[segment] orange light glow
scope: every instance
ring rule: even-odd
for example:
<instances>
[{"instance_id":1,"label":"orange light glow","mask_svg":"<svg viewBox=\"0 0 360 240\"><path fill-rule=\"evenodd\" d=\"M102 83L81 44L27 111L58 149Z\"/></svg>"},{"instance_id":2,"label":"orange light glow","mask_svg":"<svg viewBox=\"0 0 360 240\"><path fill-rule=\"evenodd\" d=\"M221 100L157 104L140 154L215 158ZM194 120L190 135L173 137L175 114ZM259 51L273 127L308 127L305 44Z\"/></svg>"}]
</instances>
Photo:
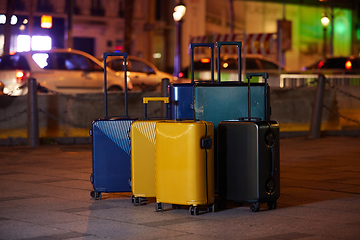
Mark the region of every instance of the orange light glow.
<instances>
[{"instance_id":1,"label":"orange light glow","mask_svg":"<svg viewBox=\"0 0 360 240\"><path fill-rule=\"evenodd\" d=\"M46 15L42 15L41 20L41 27L44 28L52 28L52 16Z\"/></svg>"},{"instance_id":2,"label":"orange light glow","mask_svg":"<svg viewBox=\"0 0 360 240\"><path fill-rule=\"evenodd\" d=\"M23 82L25 78L23 77L25 76L24 72L20 71L19 71L17 72L16 73L16 82L18 83L22 83Z\"/></svg>"},{"instance_id":3,"label":"orange light glow","mask_svg":"<svg viewBox=\"0 0 360 240\"><path fill-rule=\"evenodd\" d=\"M199 61L202 63L210 63L211 60L208 58L203 58Z\"/></svg>"},{"instance_id":4,"label":"orange light glow","mask_svg":"<svg viewBox=\"0 0 360 240\"><path fill-rule=\"evenodd\" d=\"M24 75L24 73L22 72L17 72L16 75L17 78L22 78Z\"/></svg>"},{"instance_id":5,"label":"orange light glow","mask_svg":"<svg viewBox=\"0 0 360 240\"><path fill-rule=\"evenodd\" d=\"M345 64L345 68L349 70L350 68L351 70L352 64L350 60L349 59Z\"/></svg>"}]
</instances>

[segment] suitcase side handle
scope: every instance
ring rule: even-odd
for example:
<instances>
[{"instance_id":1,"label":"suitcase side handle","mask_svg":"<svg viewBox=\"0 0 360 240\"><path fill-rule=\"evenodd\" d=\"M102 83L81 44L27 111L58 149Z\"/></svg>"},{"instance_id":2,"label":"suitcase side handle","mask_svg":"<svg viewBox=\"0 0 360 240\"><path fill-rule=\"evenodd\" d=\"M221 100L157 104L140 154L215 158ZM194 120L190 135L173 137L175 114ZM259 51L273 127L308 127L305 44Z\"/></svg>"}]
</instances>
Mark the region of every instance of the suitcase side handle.
<instances>
[{"instance_id":1,"label":"suitcase side handle","mask_svg":"<svg viewBox=\"0 0 360 240\"><path fill-rule=\"evenodd\" d=\"M265 111L265 121L269 120L268 109L268 95L267 91L268 87L267 81L268 77L268 73L264 72L259 72L255 73L246 73L246 77L248 81L248 118L250 122L251 116L251 93L250 88L251 84L250 82L251 78L255 76L262 76L265 82L264 87L264 101L265 107L264 105Z\"/></svg>"},{"instance_id":2,"label":"suitcase side handle","mask_svg":"<svg viewBox=\"0 0 360 240\"><path fill-rule=\"evenodd\" d=\"M160 101L164 103L164 104L168 104L169 102L169 97L145 97L143 98L144 110L144 119L146 120L150 119L147 116L147 104L152 101ZM166 117L164 118L168 119L167 112L166 110Z\"/></svg>"},{"instance_id":3,"label":"suitcase side handle","mask_svg":"<svg viewBox=\"0 0 360 240\"><path fill-rule=\"evenodd\" d=\"M230 45L237 46L238 48L238 82L241 83L241 52L242 42L240 41L229 41L225 42L216 42L217 50L217 70L218 78L217 80L219 84L221 81L221 76L220 57L220 52L221 46L226 45Z\"/></svg>"},{"instance_id":4,"label":"suitcase side handle","mask_svg":"<svg viewBox=\"0 0 360 240\"><path fill-rule=\"evenodd\" d=\"M107 67L106 60L108 56L122 56L124 59L124 85L125 113L125 118L129 118L128 113L127 93L127 53L125 52L105 52L104 54L103 52L104 66L104 95L105 113L105 117L106 119L110 117L108 115L107 96Z\"/></svg>"},{"instance_id":5,"label":"suitcase side handle","mask_svg":"<svg viewBox=\"0 0 360 240\"><path fill-rule=\"evenodd\" d=\"M211 66L211 83L214 83L214 43L192 43L190 44L191 56L191 82L193 85L195 81L194 78L194 51L195 47L209 47L211 51L211 58L210 62Z\"/></svg>"}]
</instances>

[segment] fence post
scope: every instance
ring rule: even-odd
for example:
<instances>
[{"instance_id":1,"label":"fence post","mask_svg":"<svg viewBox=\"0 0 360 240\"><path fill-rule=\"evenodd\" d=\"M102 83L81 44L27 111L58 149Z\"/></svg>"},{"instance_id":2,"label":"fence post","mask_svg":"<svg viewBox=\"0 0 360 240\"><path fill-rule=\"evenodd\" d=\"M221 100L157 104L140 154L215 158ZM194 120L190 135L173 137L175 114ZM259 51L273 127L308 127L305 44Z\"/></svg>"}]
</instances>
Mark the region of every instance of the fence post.
<instances>
[{"instance_id":1,"label":"fence post","mask_svg":"<svg viewBox=\"0 0 360 240\"><path fill-rule=\"evenodd\" d=\"M32 78L29 78L28 81L28 119L27 124L28 140L28 144L32 147L38 147L39 143L39 130L38 113L37 84L36 79Z\"/></svg>"},{"instance_id":2,"label":"fence post","mask_svg":"<svg viewBox=\"0 0 360 240\"><path fill-rule=\"evenodd\" d=\"M313 109L311 118L309 135L308 136L309 139L316 139L320 137L321 126L322 116L322 111L324 99L324 95L326 79L324 75L319 75L318 77L318 81L316 89L316 94L315 96Z\"/></svg>"},{"instance_id":3,"label":"fence post","mask_svg":"<svg viewBox=\"0 0 360 240\"><path fill-rule=\"evenodd\" d=\"M168 97L168 91L169 79L167 78L163 78L161 82L161 93L163 97ZM161 114L163 117L167 117L169 116L168 111L168 104L165 103L161 105Z\"/></svg>"}]
</instances>

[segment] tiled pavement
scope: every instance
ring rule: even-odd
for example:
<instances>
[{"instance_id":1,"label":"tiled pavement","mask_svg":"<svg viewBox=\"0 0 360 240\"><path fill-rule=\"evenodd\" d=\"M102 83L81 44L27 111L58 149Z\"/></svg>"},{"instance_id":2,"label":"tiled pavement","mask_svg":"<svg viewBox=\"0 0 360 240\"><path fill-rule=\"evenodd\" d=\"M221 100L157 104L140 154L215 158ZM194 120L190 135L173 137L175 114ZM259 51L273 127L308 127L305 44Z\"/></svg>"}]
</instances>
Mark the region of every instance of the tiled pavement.
<instances>
[{"instance_id":1,"label":"tiled pavement","mask_svg":"<svg viewBox=\"0 0 360 240\"><path fill-rule=\"evenodd\" d=\"M143 206L132 206L129 193L103 194L103 200L94 200L89 196L92 188L89 178L91 171L91 145L46 145L35 148L24 146L0 147L0 239L30 239L34 240L53 239L205 239L255 239L259 240L276 239L305 239L309 240L360 239L360 137L326 137L310 141L304 137L281 139L281 195L278 201L278 210L267 210L265 205L258 213L251 212L248 205L237 207L230 203L227 209L213 213L204 213L197 216L191 216L186 208L173 210L170 205L165 205L167 212L155 212L154 199L150 199L150 203Z\"/></svg>"}]
</instances>

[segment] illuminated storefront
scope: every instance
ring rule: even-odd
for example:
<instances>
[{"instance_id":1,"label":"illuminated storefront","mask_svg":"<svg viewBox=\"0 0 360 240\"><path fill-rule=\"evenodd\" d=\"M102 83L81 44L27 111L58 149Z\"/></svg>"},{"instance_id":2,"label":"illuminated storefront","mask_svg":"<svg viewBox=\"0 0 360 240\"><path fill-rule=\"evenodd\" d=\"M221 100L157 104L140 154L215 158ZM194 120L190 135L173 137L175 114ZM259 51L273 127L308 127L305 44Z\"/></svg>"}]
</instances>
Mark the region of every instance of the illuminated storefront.
<instances>
[{"instance_id":1,"label":"illuminated storefront","mask_svg":"<svg viewBox=\"0 0 360 240\"><path fill-rule=\"evenodd\" d=\"M55 47L58 48L64 48L64 35L65 29L64 25L65 21L63 18L51 18L51 26L49 22L41 27L41 16L34 16L34 20L32 32L32 39L30 36L30 25L28 16L18 15L14 15L11 19L11 26L12 24L11 32L12 34L10 46L10 52L14 52L29 51L30 47L34 50L47 50ZM0 56L3 52L4 38L4 26L6 19L5 15L0 15Z\"/></svg>"}]
</instances>

